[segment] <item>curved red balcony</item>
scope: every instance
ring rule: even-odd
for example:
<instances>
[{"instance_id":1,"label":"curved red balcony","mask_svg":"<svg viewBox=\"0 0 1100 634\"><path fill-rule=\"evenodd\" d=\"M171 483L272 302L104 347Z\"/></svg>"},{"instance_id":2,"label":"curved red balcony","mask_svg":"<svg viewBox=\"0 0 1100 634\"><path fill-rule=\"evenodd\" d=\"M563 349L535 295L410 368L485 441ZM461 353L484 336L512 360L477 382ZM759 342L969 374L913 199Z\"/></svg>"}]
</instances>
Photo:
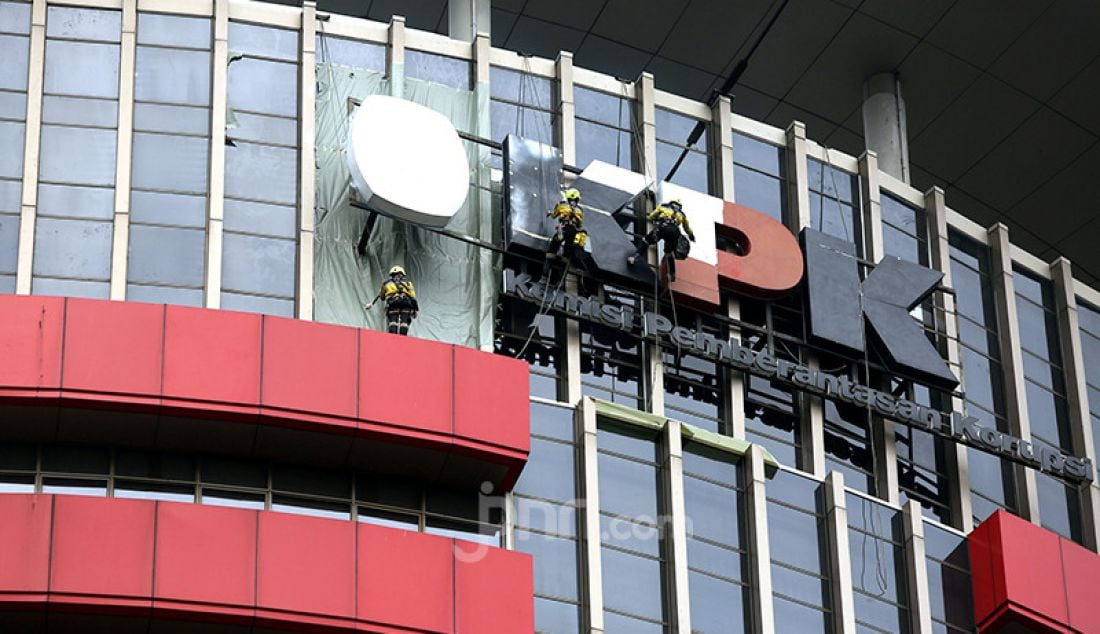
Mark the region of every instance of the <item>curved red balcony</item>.
<instances>
[{"instance_id":1,"label":"curved red balcony","mask_svg":"<svg viewBox=\"0 0 1100 634\"><path fill-rule=\"evenodd\" d=\"M238 453L309 454L318 462L407 472L427 481L443 480L461 485L491 481L500 488L510 489L526 460L529 447L528 369L521 361L468 348L359 329L238 312L126 302L10 295L0 297L0 406L22 406L21 416L0 416L0 432L8 436L70 440L56 434L162 447L176 439L179 449L203 449L203 444L238 449ZM65 414L73 408L108 410L113 415L97 424L95 416ZM118 412L139 414L131 417L114 416Z\"/></svg>"},{"instance_id":2,"label":"curved red balcony","mask_svg":"<svg viewBox=\"0 0 1100 634\"><path fill-rule=\"evenodd\" d=\"M106 612L148 619L169 618L341 632L476 634L533 632L533 586L529 555L420 533L351 522L277 513L179 503L65 496L0 494L0 609Z\"/></svg>"}]
</instances>

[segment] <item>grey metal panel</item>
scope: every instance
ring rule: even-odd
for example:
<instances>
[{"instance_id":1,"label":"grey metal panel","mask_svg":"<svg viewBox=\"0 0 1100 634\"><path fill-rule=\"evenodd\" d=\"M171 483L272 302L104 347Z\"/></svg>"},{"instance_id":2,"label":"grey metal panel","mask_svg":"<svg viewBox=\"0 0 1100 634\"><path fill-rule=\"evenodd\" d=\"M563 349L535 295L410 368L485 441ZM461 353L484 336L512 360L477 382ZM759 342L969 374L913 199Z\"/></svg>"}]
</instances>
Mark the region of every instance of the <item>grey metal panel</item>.
<instances>
[{"instance_id":1,"label":"grey metal panel","mask_svg":"<svg viewBox=\"0 0 1100 634\"><path fill-rule=\"evenodd\" d=\"M854 244L808 227L802 230L801 240L806 263L806 274L810 333L813 339L828 345L841 348L846 354L861 355L865 349L863 320L861 312L856 249Z\"/></svg>"}]
</instances>

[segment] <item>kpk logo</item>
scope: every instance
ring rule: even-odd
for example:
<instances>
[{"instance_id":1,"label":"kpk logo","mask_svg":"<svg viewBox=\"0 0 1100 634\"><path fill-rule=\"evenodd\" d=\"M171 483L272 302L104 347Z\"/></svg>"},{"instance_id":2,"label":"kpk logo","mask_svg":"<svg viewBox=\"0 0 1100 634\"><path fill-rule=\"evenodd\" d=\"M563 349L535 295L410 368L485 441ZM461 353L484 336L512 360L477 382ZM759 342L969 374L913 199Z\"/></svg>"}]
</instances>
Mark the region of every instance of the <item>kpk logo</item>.
<instances>
[{"instance_id":1,"label":"kpk logo","mask_svg":"<svg viewBox=\"0 0 1100 634\"><path fill-rule=\"evenodd\" d=\"M933 386L951 390L959 382L910 312L933 292L944 274L895 258L885 258L861 282L855 245L807 227L801 234L802 247L785 225L764 213L664 182L659 185L661 200L680 198L697 238L687 259L677 265L677 279L667 285L675 301L718 312L721 289L767 300L785 295L797 288L805 272L810 334L814 340L855 358L863 355L868 337L894 370ZM593 245L592 262L599 275L652 289L654 273L647 267L628 266L626 259L637 248L624 229L634 215L620 210L648 189L643 176L596 160L570 185L583 193L585 228ZM557 149L511 135L504 142L505 236L508 247L545 251L555 227L545 213L558 201L562 187L562 158ZM739 245L740 254L717 249L718 237Z\"/></svg>"}]
</instances>

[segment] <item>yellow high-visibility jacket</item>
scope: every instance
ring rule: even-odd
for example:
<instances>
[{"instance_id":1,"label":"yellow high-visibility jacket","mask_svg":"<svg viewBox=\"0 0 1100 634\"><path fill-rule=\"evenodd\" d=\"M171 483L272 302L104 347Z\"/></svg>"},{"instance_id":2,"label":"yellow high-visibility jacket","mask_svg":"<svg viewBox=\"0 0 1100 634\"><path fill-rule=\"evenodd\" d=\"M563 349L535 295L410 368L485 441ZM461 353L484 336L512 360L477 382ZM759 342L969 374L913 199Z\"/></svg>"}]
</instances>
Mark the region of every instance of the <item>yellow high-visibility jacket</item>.
<instances>
[{"instance_id":1,"label":"yellow high-visibility jacket","mask_svg":"<svg viewBox=\"0 0 1100 634\"><path fill-rule=\"evenodd\" d=\"M579 204L574 207L565 201L561 201L547 214L559 222L571 224L577 227L581 226L583 222L584 212Z\"/></svg>"},{"instance_id":2,"label":"yellow high-visibility jacket","mask_svg":"<svg viewBox=\"0 0 1100 634\"><path fill-rule=\"evenodd\" d=\"M392 280L388 280L383 283L380 294L387 303L402 296L412 299L416 298L414 286L411 281L404 281L396 282Z\"/></svg>"},{"instance_id":3,"label":"yellow high-visibility jacket","mask_svg":"<svg viewBox=\"0 0 1100 634\"><path fill-rule=\"evenodd\" d=\"M682 227L689 236L693 235L687 216L681 211L677 211L669 207L659 205L648 215L648 219L652 222L669 223L674 223Z\"/></svg>"}]
</instances>

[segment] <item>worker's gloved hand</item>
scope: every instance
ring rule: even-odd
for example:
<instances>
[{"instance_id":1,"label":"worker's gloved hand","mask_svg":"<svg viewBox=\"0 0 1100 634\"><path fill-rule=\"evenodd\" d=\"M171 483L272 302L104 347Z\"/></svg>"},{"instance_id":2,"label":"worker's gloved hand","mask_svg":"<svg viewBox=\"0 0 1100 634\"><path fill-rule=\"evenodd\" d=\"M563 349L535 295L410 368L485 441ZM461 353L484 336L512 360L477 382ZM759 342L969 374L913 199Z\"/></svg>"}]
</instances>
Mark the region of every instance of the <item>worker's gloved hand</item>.
<instances>
[{"instance_id":1,"label":"worker's gloved hand","mask_svg":"<svg viewBox=\"0 0 1100 634\"><path fill-rule=\"evenodd\" d=\"M688 234L688 237L691 242L695 242L696 240L696 239L693 233L689 233L691 234Z\"/></svg>"}]
</instances>

